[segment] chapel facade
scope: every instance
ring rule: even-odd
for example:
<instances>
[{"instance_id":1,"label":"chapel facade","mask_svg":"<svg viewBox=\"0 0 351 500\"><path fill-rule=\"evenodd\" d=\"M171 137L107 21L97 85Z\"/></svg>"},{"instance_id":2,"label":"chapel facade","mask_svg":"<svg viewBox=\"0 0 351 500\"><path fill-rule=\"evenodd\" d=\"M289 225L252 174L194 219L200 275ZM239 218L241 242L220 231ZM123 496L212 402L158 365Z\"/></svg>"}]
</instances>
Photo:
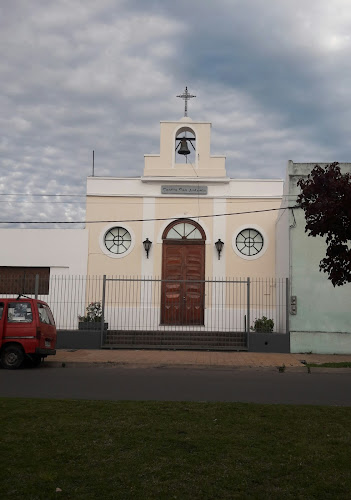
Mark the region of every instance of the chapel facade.
<instances>
[{"instance_id":1,"label":"chapel facade","mask_svg":"<svg viewBox=\"0 0 351 500\"><path fill-rule=\"evenodd\" d=\"M88 177L87 183L86 221L102 221L89 224L88 276L104 275L138 279L154 279L163 282L159 298L149 296L154 308L158 309L161 324L206 325L205 311L211 309L205 301L205 280L221 280L252 276L269 279L275 275L275 225L278 211L266 209L278 209L281 203L283 180L230 179L226 173L225 156L211 154L211 123L195 121L186 116L177 121L162 121L160 125L160 152L156 154L144 154L144 171L139 178L117 177ZM275 290L267 291L273 295ZM218 300L214 295L212 302Z\"/></svg>"}]
</instances>

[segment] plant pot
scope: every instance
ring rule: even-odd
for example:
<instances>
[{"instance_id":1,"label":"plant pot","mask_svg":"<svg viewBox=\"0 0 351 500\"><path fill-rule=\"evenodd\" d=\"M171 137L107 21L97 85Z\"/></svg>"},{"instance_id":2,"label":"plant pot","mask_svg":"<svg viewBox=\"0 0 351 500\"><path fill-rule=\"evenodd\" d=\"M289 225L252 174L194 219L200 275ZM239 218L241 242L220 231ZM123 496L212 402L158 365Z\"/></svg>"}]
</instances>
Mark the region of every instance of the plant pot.
<instances>
[{"instance_id":1,"label":"plant pot","mask_svg":"<svg viewBox=\"0 0 351 500\"><path fill-rule=\"evenodd\" d=\"M78 325L78 329L81 330L101 330L101 322L79 322ZM104 329L105 331L108 330L108 323L104 323Z\"/></svg>"}]
</instances>

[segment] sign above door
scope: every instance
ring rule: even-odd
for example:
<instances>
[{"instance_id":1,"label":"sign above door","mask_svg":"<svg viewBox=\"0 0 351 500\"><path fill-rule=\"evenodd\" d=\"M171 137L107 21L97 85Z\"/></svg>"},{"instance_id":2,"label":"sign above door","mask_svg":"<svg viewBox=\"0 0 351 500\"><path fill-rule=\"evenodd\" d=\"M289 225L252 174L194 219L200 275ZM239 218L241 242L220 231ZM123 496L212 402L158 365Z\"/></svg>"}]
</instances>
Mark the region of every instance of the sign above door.
<instances>
[{"instance_id":1,"label":"sign above door","mask_svg":"<svg viewBox=\"0 0 351 500\"><path fill-rule=\"evenodd\" d=\"M206 186L188 185L162 185L161 188L161 194L165 194L186 195L207 195L208 193L208 187Z\"/></svg>"}]
</instances>

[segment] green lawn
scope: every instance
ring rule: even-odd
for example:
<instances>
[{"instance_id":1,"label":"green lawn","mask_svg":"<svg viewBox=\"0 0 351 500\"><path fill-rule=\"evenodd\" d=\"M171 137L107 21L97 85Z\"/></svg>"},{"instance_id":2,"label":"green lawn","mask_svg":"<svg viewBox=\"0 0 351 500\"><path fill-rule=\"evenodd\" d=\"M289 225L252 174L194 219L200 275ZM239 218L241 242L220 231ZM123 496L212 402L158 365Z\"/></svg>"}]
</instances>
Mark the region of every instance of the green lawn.
<instances>
[{"instance_id":1,"label":"green lawn","mask_svg":"<svg viewBox=\"0 0 351 500\"><path fill-rule=\"evenodd\" d=\"M108 402L86 401L62 401L27 399L0 399L1 436L0 441L0 497L6 499L159 499L326 499L349 499L351 495L351 408L302 406L210 403ZM63 491L55 493L57 486Z\"/></svg>"}]
</instances>

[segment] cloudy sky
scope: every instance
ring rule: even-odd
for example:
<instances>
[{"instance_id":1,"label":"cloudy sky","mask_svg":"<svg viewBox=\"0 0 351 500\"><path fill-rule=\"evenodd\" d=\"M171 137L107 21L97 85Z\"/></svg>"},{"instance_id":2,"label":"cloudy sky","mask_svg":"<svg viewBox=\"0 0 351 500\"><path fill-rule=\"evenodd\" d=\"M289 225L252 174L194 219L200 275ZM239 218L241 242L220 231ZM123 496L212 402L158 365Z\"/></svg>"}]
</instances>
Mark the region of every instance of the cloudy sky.
<instances>
[{"instance_id":1,"label":"cloudy sky","mask_svg":"<svg viewBox=\"0 0 351 500\"><path fill-rule=\"evenodd\" d=\"M0 190L1 221L69 221L84 220L84 198L86 178L92 171L92 150L95 150L95 175L140 176L143 170L143 154L159 152L159 120L178 120L183 114L183 102L175 97L186 88L198 97L189 103L189 115L192 119L212 121L212 154L225 154L228 176L235 178L283 178L288 160L316 162L351 161L351 73L350 62L351 0L178 0L55 0L13 0L1 2L0 11L0 162L1 167ZM29 196L42 194L67 195L56 197Z\"/></svg>"}]
</instances>

